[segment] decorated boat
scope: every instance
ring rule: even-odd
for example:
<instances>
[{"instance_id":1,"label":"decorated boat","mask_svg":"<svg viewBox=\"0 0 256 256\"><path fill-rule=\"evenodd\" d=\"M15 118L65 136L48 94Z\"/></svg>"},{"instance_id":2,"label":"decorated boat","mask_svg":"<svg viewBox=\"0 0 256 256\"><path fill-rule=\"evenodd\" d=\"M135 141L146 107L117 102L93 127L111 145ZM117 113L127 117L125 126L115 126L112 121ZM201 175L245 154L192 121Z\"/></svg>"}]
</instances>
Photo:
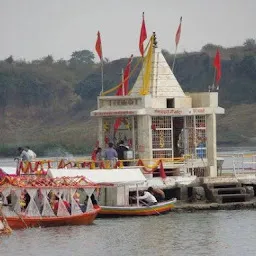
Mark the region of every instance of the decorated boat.
<instances>
[{"instance_id":1,"label":"decorated boat","mask_svg":"<svg viewBox=\"0 0 256 256\"><path fill-rule=\"evenodd\" d=\"M176 200L176 198L170 200L162 202L157 203L156 205L152 205L150 206L144 203L140 202L140 204L138 205L122 206L101 206L101 210L100 211L99 216L104 217L125 216L145 216L158 215L162 214L167 213L172 210L175 206Z\"/></svg>"},{"instance_id":2,"label":"decorated boat","mask_svg":"<svg viewBox=\"0 0 256 256\"><path fill-rule=\"evenodd\" d=\"M100 210L100 206L92 204L91 196L97 187L83 177L67 177L52 179L44 177L35 176L4 177L0 183L0 192L3 202L1 221L6 220L11 229L20 229L32 227L44 227L70 225L87 225L92 224ZM85 198L83 204L79 204L75 196L77 192Z\"/></svg>"},{"instance_id":3,"label":"decorated boat","mask_svg":"<svg viewBox=\"0 0 256 256\"><path fill-rule=\"evenodd\" d=\"M89 169L50 169L48 172L49 177L54 178L60 178L69 175L70 177L80 175L84 177L94 184L100 184L101 186L100 192L98 196L98 200L101 208L98 216L104 217L125 216L141 216L158 215L169 212L175 207L176 197L150 206L146 203L138 199L139 195L139 191L146 190L148 189L148 181L142 173L140 168L123 168L121 169L97 169L93 170ZM132 203L130 199L135 196L136 203Z\"/></svg>"}]
</instances>

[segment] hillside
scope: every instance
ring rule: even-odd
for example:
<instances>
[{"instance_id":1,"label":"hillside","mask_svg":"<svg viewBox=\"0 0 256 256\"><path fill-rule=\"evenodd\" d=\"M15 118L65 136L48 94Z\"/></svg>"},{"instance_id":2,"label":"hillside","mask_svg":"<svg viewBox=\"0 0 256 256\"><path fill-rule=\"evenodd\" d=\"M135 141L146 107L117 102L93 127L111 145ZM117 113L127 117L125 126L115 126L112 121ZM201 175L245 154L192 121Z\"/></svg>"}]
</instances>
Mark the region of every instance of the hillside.
<instances>
[{"instance_id":1,"label":"hillside","mask_svg":"<svg viewBox=\"0 0 256 256\"><path fill-rule=\"evenodd\" d=\"M30 62L18 60L14 60L12 56L0 62L0 155L14 155L17 146L27 144L31 146L40 154L58 154L60 150L76 154L89 152L96 139L96 134L95 130L96 120L91 120L89 116L90 111L96 107L96 98L101 89L101 82L100 65L94 61L94 54L87 50L73 52L69 60L54 60L50 55L38 60ZM255 112L256 102L256 45L254 39L248 39L243 46L227 48L210 44L204 46L200 52L178 54L174 72L184 91L188 92L207 91L208 86L212 84L214 71L212 64L217 46L220 50L222 59L222 75L219 93L219 105L226 109L226 115L218 117L218 143L222 145L256 145L256 116ZM111 61L104 59L104 85L106 90L118 84L120 80L121 70L127 63L127 58ZM173 55L164 50L162 51L171 67L173 60ZM129 81L131 86L134 82L138 74L138 69ZM136 62L136 57L132 64L132 69Z\"/></svg>"}]
</instances>

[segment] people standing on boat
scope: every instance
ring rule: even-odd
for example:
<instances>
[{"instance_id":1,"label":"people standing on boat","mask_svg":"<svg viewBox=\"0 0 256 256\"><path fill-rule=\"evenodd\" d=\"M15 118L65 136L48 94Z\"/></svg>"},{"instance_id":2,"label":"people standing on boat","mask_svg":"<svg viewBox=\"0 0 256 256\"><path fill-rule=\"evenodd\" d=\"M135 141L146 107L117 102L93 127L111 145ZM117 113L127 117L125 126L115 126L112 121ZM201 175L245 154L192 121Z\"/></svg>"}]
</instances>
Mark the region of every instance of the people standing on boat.
<instances>
[{"instance_id":1,"label":"people standing on boat","mask_svg":"<svg viewBox=\"0 0 256 256\"><path fill-rule=\"evenodd\" d=\"M108 147L105 151L104 156L105 160L109 160L111 165L112 168L115 164L118 157L117 151L113 148L114 144L111 142L108 143Z\"/></svg>"},{"instance_id":2,"label":"people standing on boat","mask_svg":"<svg viewBox=\"0 0 256 256\"><path fill-rule=\"evenodd\" d=\"M153 196L154 195L158 202L163 201L164 201L165 197L165 195L164 191L158 188L149 187L148 190L152 191Z\"/></svg>"},{"instance_id":3,"label":"people standing on boat","mask_svg":"<svg viewBox=\"0 0 256 256\"><path fill-rule=\"evenodd\" d=\"M29 146L27 146L26 145L25 150L29 156L29 161L35 160L35 159L37 156L35 152L31 150Z\"/></svg>"},{"instance_id":4,"label":"people standing on boat","mask_svg":"<svg viewBox=\"0 0 256 256\"><path fill-rule=\"evenodd\" d=\"M125 160L125 151L128 151L128 147L124 145L124 141L122 140L120 140L119 144L116 150L118 155L118 160L124 161L123 162L124 166L127 166L128 164L128 162L122 160Z\"/></svg>"},{"instance_id":5,"label":"people standing on boat","mask_svg":"<svg viewBox=\"0 0 256 256\"><path fill-rule=\"evenodd\" d=\"M153 194L153 191L151 186L150 188L149 186L148 191L144 191L144 195L139 196L138 199L144 204L149 206L154 205L158 204L157 203L157 200Z\"/></svg>"}]
</instances>

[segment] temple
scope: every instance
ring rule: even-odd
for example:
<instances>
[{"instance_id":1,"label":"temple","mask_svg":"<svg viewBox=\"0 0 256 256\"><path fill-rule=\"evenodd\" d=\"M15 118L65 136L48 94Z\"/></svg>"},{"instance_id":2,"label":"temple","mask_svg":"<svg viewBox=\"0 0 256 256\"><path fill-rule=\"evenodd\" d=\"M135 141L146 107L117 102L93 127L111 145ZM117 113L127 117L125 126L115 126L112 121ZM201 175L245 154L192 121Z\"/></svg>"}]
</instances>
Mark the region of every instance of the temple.
<instances>
[{"instance_id":1,"label":"temple","mask_svg":"<svg viewBox=\"0 0 256 256\"><path fill-rule=\"evenodd\" d=\"M147 48L147 53L143 60L142 68L136 81L128 95L122 96L105 96L104 94L98 97L98 109L91 112L91 116L98 117L98 138L100 146L105 148L108 142L112 142L116 145L122 139L130 149L127 154L127 158L134 161L140 159L152 165L159 159L163 160L164 169L172 175L180 175L185 167L186 171L193 170L195 175L200 176L209 176L213 177L217 176L216 122L216 114L224 114L224 109L218 106L218 92L185 93L176 78L164 57L161 50L157 45L155 34L153 34Z\"/></svg>"}]
</instances>

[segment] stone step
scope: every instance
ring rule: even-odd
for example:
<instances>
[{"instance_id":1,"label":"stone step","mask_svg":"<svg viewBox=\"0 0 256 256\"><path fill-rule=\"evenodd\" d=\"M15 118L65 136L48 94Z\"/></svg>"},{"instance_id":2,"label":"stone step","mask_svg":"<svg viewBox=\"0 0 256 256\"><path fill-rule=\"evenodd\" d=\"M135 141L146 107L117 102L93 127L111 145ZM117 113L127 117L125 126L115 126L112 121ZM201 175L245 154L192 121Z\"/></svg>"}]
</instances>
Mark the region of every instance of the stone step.
<instances>
[{"instance_id":1,"label":"stone step","mask_svg":"<svg viewBox=\"0 0 256 256\"><path fill-rule=\"evenodd\" d=\"M235 188L239 187L237 188L241 187L241 184L239 183L213 183L209 184L206 184L207 188L209 189L213 189L228 188Z\"/></svg>"},{"instance_id":2,"label":"stone step","mask_svg":"<svg viewBox=\"0 0 256 256\"><path fill-rule=\"evenodd\" d=\"M217 195L232 194L246 194L246 189L242 187L231 187L229 188L219 188L211 189L213 195Z\"/></svg>"},{"instance_id":3,"label":"stone step","mask_svg":"<svg viewBox=\"0 0 256 256\"><path fill-rule=\"evenodd\" d=\"M217 203L222 203L239 202L244 202L248 200L249 199L249 195L245 194L222 194L224 195L219 195L215 196L215 199Z\"/></svg>"}]
</instances>

